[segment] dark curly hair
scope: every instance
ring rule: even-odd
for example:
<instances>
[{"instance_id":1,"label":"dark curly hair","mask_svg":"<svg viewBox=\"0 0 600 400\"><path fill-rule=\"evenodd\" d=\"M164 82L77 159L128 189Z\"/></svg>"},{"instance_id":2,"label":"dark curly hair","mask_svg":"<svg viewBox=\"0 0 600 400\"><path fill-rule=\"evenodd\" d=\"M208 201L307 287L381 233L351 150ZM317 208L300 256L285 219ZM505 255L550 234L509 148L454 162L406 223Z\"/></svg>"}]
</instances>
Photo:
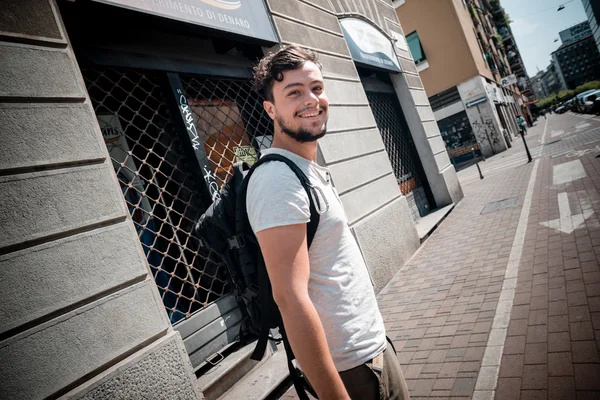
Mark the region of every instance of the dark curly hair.
<instances>
[{"instance_id":1,"label":"dark curly hair","mask_svg":"<svg viewBox=\"0 0 600 400\"><path fill-rule=\"evenodd\" d=\"M281 82L283 79L283 72L300 68L305 62L309 61L314 63L321 69L321 65L315 52L295 45L288 45L273 53L271 53L262 58L254 68L254 79L253 86L254 90L266 100L273 102L273 95L272 90L275 81Z\"/></svg>"}]
</instances>

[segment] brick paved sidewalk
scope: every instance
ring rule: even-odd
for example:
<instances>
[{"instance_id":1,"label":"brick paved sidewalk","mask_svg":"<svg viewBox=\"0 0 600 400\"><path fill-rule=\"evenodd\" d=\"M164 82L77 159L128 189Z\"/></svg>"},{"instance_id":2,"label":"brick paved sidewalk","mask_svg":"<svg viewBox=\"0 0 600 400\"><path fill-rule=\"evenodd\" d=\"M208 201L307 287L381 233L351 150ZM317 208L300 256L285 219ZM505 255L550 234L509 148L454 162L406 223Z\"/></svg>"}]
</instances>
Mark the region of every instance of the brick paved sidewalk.
<instances>
[{"instance_id":1,"label":"brick paved sidewalk","mask_svg":"<svg viewBox=\"0 0 600 400\"><path fill-rule=\"evenodd\" d=\"M389 336L394 340L413 399L435 397L459 399L470 398L473 394L496 312L526 190L533 165L524 162L522 166L464 188L465 198L382 292L379 299ZM510 198L514 206L502 210L481 214L486 205Z\"/></svg>"},{"instance_id":2,"label":"brick paved sidewalk","mask_svg":"<svg viewBox=\"0 0 600 400\"><path fill-rule=\"evenodd\" d=\"M545 149L533 196L531 212L517 282L516 293L503 354L496 399L585 399L600 398L600 269L600 194L600 160L594 157L600 152L596 147L600 142L600 129L593 129ZM568 234L539 224L560 217L558 196L560 192L567 193L568 206L575 215L589 210L594 212L580 229ZM580 161L588 177L563 184L553 185L553 166L576 160ZM577 158L577 152L586 149L593 150Z\"/></svg>"}]
</instances>

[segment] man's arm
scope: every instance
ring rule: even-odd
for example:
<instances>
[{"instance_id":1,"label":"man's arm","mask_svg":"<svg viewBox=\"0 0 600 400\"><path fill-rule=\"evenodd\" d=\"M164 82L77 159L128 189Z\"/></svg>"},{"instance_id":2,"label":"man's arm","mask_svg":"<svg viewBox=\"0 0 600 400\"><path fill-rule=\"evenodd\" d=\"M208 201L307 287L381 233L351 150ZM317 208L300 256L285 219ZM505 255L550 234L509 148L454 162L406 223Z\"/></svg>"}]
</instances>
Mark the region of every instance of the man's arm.
<instances>
[{"instance_id":1,"label":"man's arm","mask_svg":"<svg viewBox=\"0 0 600 400\"><path fill-rule=\"evenodd\" d=\"M304 372L317 393L320 399L349 399L346 389L336 369L329 351L325 334L321 321L313 304L308 294L308 284L310 272L306 234L306 224L296 224L271 228L258 232L257 235L273 291L273 295L282 315L285 329L293 351Z\"/></svg>"}]
</instances>

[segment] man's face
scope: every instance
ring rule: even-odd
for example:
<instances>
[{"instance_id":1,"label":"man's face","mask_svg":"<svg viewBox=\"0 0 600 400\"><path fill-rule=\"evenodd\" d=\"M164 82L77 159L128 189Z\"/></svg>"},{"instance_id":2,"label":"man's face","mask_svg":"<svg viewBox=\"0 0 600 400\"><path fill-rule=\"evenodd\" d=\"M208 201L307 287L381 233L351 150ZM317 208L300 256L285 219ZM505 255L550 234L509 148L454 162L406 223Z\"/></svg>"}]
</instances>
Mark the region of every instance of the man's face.
<instances>
[{"instance_id":1,"label":"man's face","mask_svg":"<svg viewBox=\"0 0 600 400\"><path fill-rule=\"evenodd\" d=\"M283 80L279 82L275 81L273 88L273 102L265 101L264 106L266 111L284 133L301 143L315 141L324 136L326 132L326 125L328 117L328 99L325 93L322 73L318 66L311 62L306 62L300 68L283 72Z\"/></svg>"}]
</instances>

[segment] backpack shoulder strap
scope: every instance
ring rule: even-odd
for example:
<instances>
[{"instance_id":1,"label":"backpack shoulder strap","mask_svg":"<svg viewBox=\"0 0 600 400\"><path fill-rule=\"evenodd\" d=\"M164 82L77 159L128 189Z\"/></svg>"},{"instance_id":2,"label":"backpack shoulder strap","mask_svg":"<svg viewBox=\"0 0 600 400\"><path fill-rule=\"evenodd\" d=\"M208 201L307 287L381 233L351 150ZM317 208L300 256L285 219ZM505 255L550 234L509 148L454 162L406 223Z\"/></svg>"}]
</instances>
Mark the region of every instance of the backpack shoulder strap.
<instances>
[{"instance_id":1,"label":"backpack shoulder strap","mask_svg":"<svg viewBox=\"0 0 600 400\"><path fill-rule=\"evenodd\" d=\"M313 192L314 189L305 173L290 159L280 154L267 154L259 159L252 167L248 175L248 179L252 172L259 166L270 161L279 161L285 163L296 175L307 194L309 200L310 220L307 224L307 242L309 248L316 233L320 219L320 215L317 210L314 200L318 201L318 196L315 196Z\"/></svg>"}]
</instances>

